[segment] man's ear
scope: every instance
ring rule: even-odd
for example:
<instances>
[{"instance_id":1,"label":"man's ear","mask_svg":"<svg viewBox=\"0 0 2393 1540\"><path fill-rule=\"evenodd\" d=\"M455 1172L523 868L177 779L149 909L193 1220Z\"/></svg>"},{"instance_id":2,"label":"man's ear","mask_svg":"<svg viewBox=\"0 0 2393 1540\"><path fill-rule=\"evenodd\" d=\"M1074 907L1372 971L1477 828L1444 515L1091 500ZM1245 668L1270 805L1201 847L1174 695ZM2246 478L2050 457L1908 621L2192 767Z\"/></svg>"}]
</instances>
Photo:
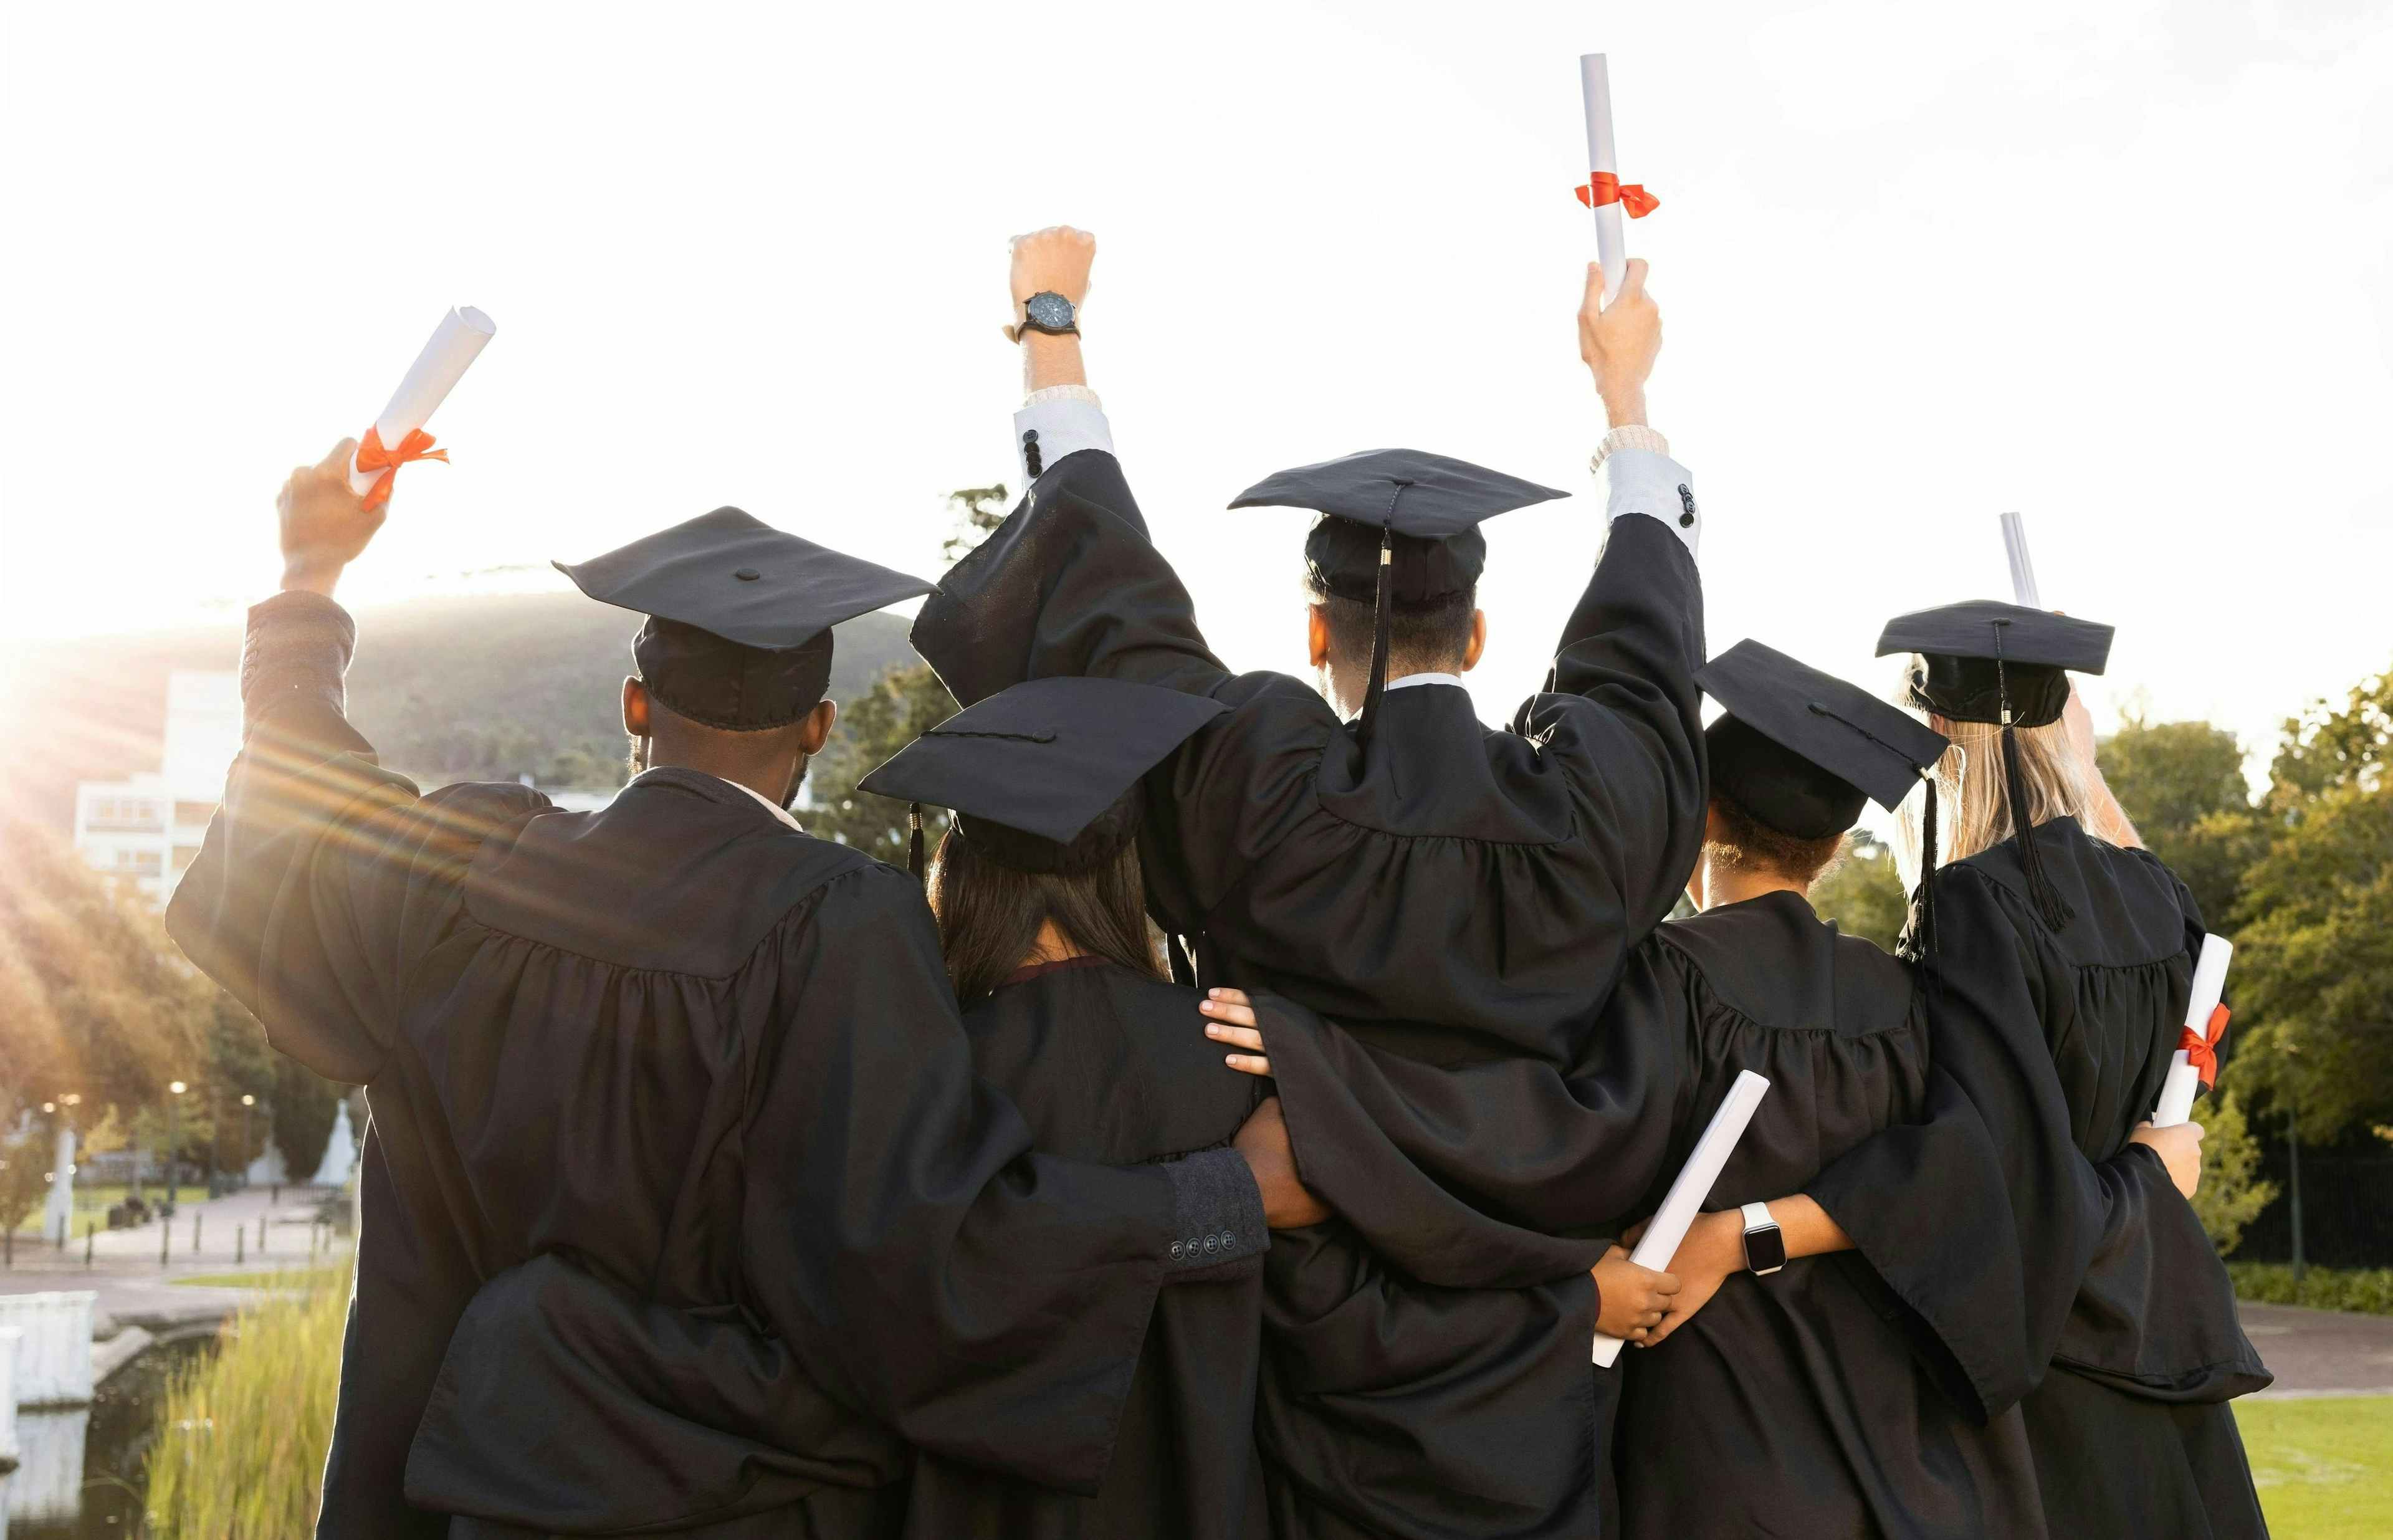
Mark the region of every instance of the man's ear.
<instances>
[{"instance_id":1,"label":"man's ear","mask_svg":"<svg viewBox=\"0 0 2393 1540\"><path fill-rule=\"evenodd\" d=\"M825 698L801 721L799 737L801 752L810 758L821 752L834 726L838 710L834 701Z\"/></svg>"},{"instance_id":2,"label":"man's ear","mask_svg":"<svg viewBox=\"0 0 2393 1540\"><path fill-rule=\"evenodd\" d=\"M1319 604L1312 604L1307 607L1308 661L1310 667L1318 670L1326 666L1329 654L1330 634L1325 607Z\"/></svg>"},{"instance_id":3,"label":"man's ear","mask_svg":"<svg viewBox=\"0 0 2393 1540\"><path fill-rule=\"evenodd\" d=\"M634 738L645 738L651 736L650 714L650 697L644 683L636 677L627 677L623 680L621 695L621 716L623 728L627 735Z\"/></svg>"},{"instance_id":4,"label":"man's ear","mask_svg":"<svg viewBox=\"0 0 2393 1540\"><path fill-rule=\"evenodd\" d=\"M1469 672L1475 668L1484 652L1487 630L1484 609L1473 608L1471 633L1465 648L1461 664L1461 672Z\"/></svg>"}]
</instances>

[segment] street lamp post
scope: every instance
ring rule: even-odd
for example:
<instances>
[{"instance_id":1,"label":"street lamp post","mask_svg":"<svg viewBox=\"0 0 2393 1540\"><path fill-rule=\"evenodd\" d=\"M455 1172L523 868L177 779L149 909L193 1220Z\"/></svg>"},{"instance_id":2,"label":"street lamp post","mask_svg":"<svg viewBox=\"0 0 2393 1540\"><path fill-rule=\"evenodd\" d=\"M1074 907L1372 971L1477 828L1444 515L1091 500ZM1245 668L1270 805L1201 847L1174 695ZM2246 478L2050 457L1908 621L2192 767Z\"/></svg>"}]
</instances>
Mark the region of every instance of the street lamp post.
<instances>
[{"instance_id":1,"label":"street lamp post","mask_svg":"<svg viewBox=\"0 0 2393 1540\"><path fill-rule=\"evenodd\" d=\"M254 1158L251 1141L253 1110L256 1100L254 1094L244 1093L241 1099L243 1111L243 1135L241 1147L242 1162L242 1186L246 1184L246 1174L249 1165Z\"/></svg>"},{"instance_id":2,"label":"street lamp post","mask_svg":"<svg viewBox=\"0 0 2393 1540\"><path fill-rule=\"evenodd\" d=\"M177 1080L169 1082L169 1126L166 1142L165 1194L162 1207L162 1214L170 1218L176 1210L178 1185L177 1177L179 1133L179 1100L188 1089L186 1082Z\"/></svg>"}]
</instances>

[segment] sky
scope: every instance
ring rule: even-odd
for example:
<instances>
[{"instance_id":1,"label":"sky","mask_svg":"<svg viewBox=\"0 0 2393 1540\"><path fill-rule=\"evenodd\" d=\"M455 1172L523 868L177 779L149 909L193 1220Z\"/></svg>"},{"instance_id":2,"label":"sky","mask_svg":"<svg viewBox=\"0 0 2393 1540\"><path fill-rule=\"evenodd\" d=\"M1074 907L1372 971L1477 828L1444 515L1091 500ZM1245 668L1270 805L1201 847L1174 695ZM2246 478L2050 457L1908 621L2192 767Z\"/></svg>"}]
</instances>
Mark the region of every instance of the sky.
<instances>
[{"instance_id":1,"label":"sky","mask_svg":"<svg viewBox=\"0 0 2393 1540\"><path fill-rule=\"evenodd\" d=\"M1592 231L1569 189L1585 172L1576 56L1610 54L1622 173L1663 200L1628 231L1667 320L1650 410L1704 500L1707 632L1715 652L1748 634L1876 686L1875 634L1890 613L2008 590L1996 515L2023 514L2046 603L2120 627L2096 709L2214 721L2265 750L2283 715L2393 663L2393 21L2379 4L1665 5L760 6L467 6L424 0L393 30L383 7L12 7L0 44L0 194L10 217L0 330L0 639L125 631L233 613L273 584L273 494L286 470L366 425L449 305L480 306L499 334L431 425L456 463L406 471L387 527L343 591L361 603L455 587L561 585L546 569L728 502L821 542L935 577L948 488L1016 480L1009 433L1020 363L1003 339L1007 237L1063 221L1098 233L1086 355L1159 543L1187 576L1214 648L1236 666L1302 669L1298 516L1223 509L1235 492L1276 467L1398 443L1471 459L1580 494L1490 525L1489 650L1471 683L1491 723L1536 685L1601 541L1602 505L1585 466L1603 426L1573 329Z\"/></svg>"}]
</instances>

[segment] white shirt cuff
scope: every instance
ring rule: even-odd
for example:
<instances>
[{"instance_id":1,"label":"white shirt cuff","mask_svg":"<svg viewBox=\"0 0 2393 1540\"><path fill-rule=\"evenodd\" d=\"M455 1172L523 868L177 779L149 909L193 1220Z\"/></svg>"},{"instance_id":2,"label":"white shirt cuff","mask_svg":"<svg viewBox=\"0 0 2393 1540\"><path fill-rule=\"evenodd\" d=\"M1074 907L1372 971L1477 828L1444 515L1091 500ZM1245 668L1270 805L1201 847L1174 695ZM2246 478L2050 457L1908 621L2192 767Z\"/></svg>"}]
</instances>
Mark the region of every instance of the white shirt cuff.
<instances>
[{"instance_id":1,"label":"white shirt cuff","mask_svg":"<svg viewBox=\"0 0 2393 1540\"><path fill-rule=\"evenodd\" d=\"M1014 444L1026 490L1045 470L1072 453L1090 448L1113 452L1109 423L1095 394L1083 385L1064 385L1033 392L1014 417Z\"/></svg>"},{"instance_id":2,"label":"white shirt cuff","mask_svg":"<svg viewBox=\"0 0 2393 1540\"><path fill-rule=\"evenodd\" d=\"M1623 428L1608 437L1595 463L1607 488L1606 516L1608 524L1626 514L1641 514L1660 520L1682 540L1691 555L1697 555L1703 520L1693 491L1691 472L1667 454L1645 448L1611 442L1613 437L1628 431Z\"/></svg>"}]
</instances>

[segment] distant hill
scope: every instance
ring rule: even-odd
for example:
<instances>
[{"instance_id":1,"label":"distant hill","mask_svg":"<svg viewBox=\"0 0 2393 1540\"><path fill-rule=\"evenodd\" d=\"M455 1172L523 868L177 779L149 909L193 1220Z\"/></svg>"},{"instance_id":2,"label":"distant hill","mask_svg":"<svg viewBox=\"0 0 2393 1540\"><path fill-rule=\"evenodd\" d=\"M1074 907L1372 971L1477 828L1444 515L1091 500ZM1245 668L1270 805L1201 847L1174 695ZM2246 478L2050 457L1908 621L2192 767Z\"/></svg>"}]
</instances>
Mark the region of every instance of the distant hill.
<instances>
[{"instance_id":1,"label":"distant hill","mask_svg":"<svg viewBox=\"0 0 2393 1540\"><path fill-rule=\"evenodd\" d=\"M637 619L573 594L434 596L360 611L359 652L348 678L349 714L388 763L429 783L530 775L543 787L597 788L621 784L626 747L619 718L620 682L632 669L629 646ZM0 750L0 796L51 828L71 827L76 781L121 777L159 767L167 673L176 669L237 669L242 624L236 616L221 625L129 636L89 638L26 649L17 654L13 730ZM831 688L835 698L850 698L892 664L911 660L903 617L875 613L840 628Z\"/></svg>"}]
</instances>

